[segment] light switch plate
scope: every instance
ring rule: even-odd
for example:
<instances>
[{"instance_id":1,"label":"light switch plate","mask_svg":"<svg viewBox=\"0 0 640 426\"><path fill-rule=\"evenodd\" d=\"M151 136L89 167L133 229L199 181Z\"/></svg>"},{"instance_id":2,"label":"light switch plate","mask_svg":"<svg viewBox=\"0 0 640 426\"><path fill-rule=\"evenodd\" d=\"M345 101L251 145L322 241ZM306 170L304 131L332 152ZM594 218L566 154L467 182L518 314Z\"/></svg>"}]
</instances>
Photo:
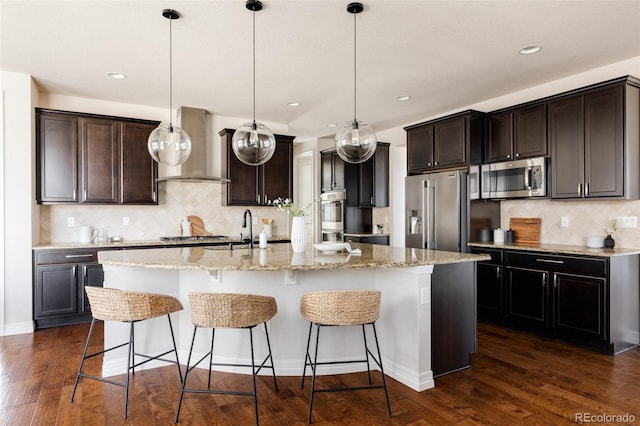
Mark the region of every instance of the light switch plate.
<instances>
[{"instance_id":1,"label":"light switch plate","mask_svg":"<svg viewBox=\"0 0 640 426\"><path fill-rule=\"evenodd\" d=\"M629 217L618 217L617 220L617 224L619 228L637 228L637 216L631 216Z\"/></svg>"},{"instance_id":2,"label":"light switch plate","mask_svg":"<svg viewBox=\"0 0 640 426\"><path fill-rule=\"evenodd\" d=\"M563 228L568 228L569 226L569 217L567 216L561 216L561 222L560 226Z\"/></svg>"}]
</instances>

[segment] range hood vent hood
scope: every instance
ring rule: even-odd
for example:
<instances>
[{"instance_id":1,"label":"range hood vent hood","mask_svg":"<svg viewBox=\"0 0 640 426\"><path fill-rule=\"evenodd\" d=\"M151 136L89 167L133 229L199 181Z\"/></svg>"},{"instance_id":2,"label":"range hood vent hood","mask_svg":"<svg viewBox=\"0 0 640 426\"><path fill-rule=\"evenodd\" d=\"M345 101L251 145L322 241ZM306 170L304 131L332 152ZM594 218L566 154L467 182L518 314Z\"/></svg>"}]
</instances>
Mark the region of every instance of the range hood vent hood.
<instances>
[{"instance_id":1,"label":"range hood vent hood","mask_svg":"<svg viewBox=\"0 0 640 426\"><path fill-rule=\"evenodd\" d=\"M178 125L188 133L192 143L192 148L190 156L183 164L176 166L168 166L160 164L158 168L159 177L156 181L209 182L226 183L231 181L225 178L212 176L207 174L206 165L207 160L206 137L206 112L202 109L181 106L178 110L177 117Z\"/></svg>"}]
</instances>

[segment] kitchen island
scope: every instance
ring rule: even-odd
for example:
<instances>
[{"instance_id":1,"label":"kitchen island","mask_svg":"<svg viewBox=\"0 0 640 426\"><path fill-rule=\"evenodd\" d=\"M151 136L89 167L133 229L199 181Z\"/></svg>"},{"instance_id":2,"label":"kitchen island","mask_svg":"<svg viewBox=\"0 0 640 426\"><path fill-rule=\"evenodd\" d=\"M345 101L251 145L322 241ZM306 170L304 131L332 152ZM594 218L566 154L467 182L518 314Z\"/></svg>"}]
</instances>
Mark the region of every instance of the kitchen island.
<instances>
[{"instance_id":1,"label":"kitchen island","mask_svg":"<svg viewBox=\"0 0 640 426\"><path fill-rule=\"evenodd\" d=\"M99 261L104 267L104 286L119 289L170 294L182 301L185 310L175 316L174 323L181 362L186 363L192 330L188 299L188 292L227 292L272 295L278 303L278 313L268 324L277 375L301 376L308 325L299 314L299 300L304 293L315 291L361 289L378 289L383 294L377 327L386 374L418 391L434 387L433 376L469 367L471 354L475 349L475 303L476 261L489 259L484 255L352 243L353 249L360 249L360 255L342 250L333 253L320 252L309 244L305 253L293 253L289 244L275 244L263 249L208 247L174 248L99 252ZM326 340L318 355L322 358L330 354L344 360L362 359L363 349L358 327L340 327L326 331ZM237 330L219 330L215 356L219 362L244 363L248 361L248 333ZM136 329L136 349L141 352L166 349L168 341L156 337L165 335L166 320L155 319L140 323ZM104 354L103 375L124 374L126 362L125 350ZM125 324L105 323L105 348L126 339L127 328ZM363 370L365 364L327 365L317 374L334 374ZM207 350L211 338L201 333L194 346L194 359L199 359ZM262 335L256 335L256 359L266 352L266 343Z\"/></svg>"}]
</instances>

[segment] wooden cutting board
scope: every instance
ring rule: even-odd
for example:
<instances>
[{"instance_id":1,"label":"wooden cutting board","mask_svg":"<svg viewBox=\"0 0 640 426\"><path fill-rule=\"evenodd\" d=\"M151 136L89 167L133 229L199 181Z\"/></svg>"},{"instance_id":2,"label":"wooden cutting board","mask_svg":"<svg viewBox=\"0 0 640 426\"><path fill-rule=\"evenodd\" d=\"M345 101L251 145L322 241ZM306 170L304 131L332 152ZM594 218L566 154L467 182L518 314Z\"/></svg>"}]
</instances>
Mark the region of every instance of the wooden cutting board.
<instances>
[{"instance_id":1,"label":"wooden cutting board","mask_svg":"<svg viewBox=\"0 0 640 426\"><path fill-rule=\"evenodd\" d=\"M541 218L510 218L510 229L515 232L514 242L520 244L535 245L539 245L540 241Z\"/></svg>"},{"instance_id":2,"label":"wooden cutting board","mask_svg":"<svg viewBox=\"0 0 640 426\"><path fill-rule=\"evenodd\" d=\"M207 232L205 228L204 221L199 216L193 215L186 216L191 224L191 235L194 236L203 236L201 235L208 236L212 233Z\"/></svg>"}]
</instances>

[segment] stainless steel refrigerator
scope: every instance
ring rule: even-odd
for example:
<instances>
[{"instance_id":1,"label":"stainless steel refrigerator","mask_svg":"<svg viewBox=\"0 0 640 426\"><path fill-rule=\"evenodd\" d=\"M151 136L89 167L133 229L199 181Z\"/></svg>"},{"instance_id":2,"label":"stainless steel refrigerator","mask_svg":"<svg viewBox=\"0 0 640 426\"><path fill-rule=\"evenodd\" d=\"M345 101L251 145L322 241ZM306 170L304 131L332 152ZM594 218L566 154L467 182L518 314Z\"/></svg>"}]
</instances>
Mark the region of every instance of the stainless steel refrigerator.
<instances>
[{"instance_id":1,"label":"stainless steel refrigerator","mask_svg":"<svg viewBox=\"0 0 640 426\"><path fill-rule=\"evenodd\" d=\"M468 194L468 174L464 171L450 171L405 177L405 224L406 228L405 243L406 247L462 252L466 252L469 233L469 216L470 202Z\"/></svg>"}]
</instances>

